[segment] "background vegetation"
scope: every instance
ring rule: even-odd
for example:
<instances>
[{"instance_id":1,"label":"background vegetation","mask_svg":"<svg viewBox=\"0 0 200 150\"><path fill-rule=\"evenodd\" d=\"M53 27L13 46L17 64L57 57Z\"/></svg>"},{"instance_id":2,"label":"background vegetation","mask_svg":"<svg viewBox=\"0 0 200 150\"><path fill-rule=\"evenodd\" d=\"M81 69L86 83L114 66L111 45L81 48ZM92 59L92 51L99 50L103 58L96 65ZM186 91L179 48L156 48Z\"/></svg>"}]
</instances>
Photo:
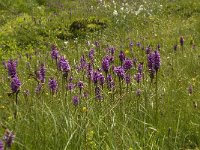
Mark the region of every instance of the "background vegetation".
<instances>
[{"instance_id":1,"label":"background vegetation","mask_svg":"<svg viewBox=\"0 0 200 150\"><path fill-rule=\"evenodd\" d=\"M129 149L200 149L200 79L199 75L200 69L200 55L199 50L200 28L200 0L142 0L123 1L119 0L112 1L106 0L37 0L0 0L0 58L2 62L11 59L18 60L17 72L22 83L18 96L19 102L18 107L18 119L13 118L13 110L15 110L13 94L10 97L10 80L7 76L7 71L4 66L0 66L0 122L2 126L0 133L3 137L5 127L13 131L16 136L15 141L11 149L29 149L33 150L56 149ZM123 86L123 94L119 95L119 87L117 82L114 94L108 90L102 90L104 97L103 102L97 102L93 93L87 98L83 98L80 105L74 106L71 98L78 93L78 89L65 96L62 87L62 77L50 57L51 45L55 44L61 54L66 56L73 70L75 70L82 54L86 56L92 47L96 50L94 68L101 67L101 61L107 47L112 45L116 50L115 58L117 61L120 50L124 51L127 57L132 57L129 45L132 40L134 44L133 50L138 62L144 62L146 80L139 86L142 92L139 99L135 93L139 85L133 80L127 92L125 83ZM145 48L150 45L154 50L160 43L161 65L158 75L158 94L155 93L155 84L150 82L146 65L146 53L136 46L137 41ZM47 74L47 82L50 77L54 77L58 80L59 90L57 94L53 95L49 92L48 83L45 83L42 91L39 95L35 93L37 82L29 76L39 68L41 62L46 64ZM154 119L155 99L157 95L159 100L159 121L157 125ZM74 82L78 82L85 75L74 71L69 75L73 76ZM86 92L92 91L86 78L83 86ZM184 50L182 53L179 41L182 35L184 39ZM94 46L95 40L101 44L99 49ZM193 90L192 94L187 91L190 86ZM110 101L111 94L115 97L114 101ZM177 51L173 51L176 44L178 45ZM26 90L30 91L29 95L24 94ZM24 68L30 63L30 69ZM134 75L136 68L130 72ZM115 66L120 62L115 61ZM123 99L123 105L119 100ZM139 100L139 108L137 103Z\"/></svg>"}]
</instances>

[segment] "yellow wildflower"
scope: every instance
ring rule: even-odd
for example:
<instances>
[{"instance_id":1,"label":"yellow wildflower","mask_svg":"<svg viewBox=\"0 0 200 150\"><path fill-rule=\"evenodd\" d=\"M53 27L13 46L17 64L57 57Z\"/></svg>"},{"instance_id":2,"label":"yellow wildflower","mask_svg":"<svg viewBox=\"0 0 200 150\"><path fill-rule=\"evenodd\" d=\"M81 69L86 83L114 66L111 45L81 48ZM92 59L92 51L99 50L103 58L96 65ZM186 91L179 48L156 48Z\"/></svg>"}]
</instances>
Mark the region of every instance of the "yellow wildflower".
<instances>
[{"instance_id":1,"label":"yellow wildflower","mask_svg":"<svg viewBox=\"0 0 200 150\"><path fill-rule=\"evenodd\" d=\"M109 91L108 94L112 94L112 91Z\"/></svg>"},{"instance_id":2,"label":"yellow wildflower","mask_svg":"<svg viewBox=\"0 0 200 150\"><path fill-rule=\"evenodd\" d=\"M0 104L0 109L5 109L5 106L1 105Z\"/></svg>"},{"instance_id":3,"label":"yellow wildflower","mask_svg":"<svg viewBox=\"0 0 200 150\"><path fill-rule=\"evenodd\" d=\"M8 120L12 120L12 116L10 116L9 115Z\"/></svg>"},{"instance_id":4,"label":"yellow wildflower","mask_svg":"<svg viewBox=\"0 0 200 150\"><path fill-rule=\"evenodd\" d=\"M83 107L82 111L85 112L87 111L87 108L85 107Z\"/></svg>"},{"instance_id":5,"label":"yellow wildflower","mask_svg":"<svg viewBox=\"0 0 200 150\"><path fill-rule=\"evenodd\" d=\"M125 54L128 54L129 52L129 50L125 50Z\"/></svg>"}]
</instances>

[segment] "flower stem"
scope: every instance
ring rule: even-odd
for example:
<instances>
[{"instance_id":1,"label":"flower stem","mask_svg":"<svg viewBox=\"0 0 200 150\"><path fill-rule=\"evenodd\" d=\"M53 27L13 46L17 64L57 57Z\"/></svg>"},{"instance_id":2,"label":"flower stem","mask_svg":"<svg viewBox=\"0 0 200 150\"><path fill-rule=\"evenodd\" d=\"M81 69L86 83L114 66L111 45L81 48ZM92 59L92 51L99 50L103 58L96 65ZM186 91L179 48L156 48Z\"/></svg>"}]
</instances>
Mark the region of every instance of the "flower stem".
<instances>
[{"instance_id":1,"label":"flower stem","mask_svg":"<svg viewBox=\"0 0 200 150\"><path fill-rule=\"evenodd\" d=\"M155 105L156 109L155 120L156 126L158 123L158 106L159 108L158 99L158 75L156 71L156 85L155 92L156 96L155 99L155 103L156 107Z\"/></svg>"},{"instance_id":2,"label":"flower stem","mask_svg":"<svg viewBox=\"0 0 200 150\"><path fill-rule=\"evenodd\" d=\"M15 95L15 107L14 118L17 119L17 115L18 107L18 90Z\"/></svg>"}]
</instances>

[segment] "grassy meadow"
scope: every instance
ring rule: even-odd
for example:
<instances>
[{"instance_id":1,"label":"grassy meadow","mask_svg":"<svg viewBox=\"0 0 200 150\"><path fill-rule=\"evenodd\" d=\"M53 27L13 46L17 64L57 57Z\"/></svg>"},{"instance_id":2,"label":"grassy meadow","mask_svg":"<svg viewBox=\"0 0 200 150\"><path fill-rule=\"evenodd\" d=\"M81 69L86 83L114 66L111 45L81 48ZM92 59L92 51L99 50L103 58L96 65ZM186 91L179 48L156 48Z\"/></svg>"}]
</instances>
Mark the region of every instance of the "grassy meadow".
<instances>
[{"instance_id":1,"label":"grassy meadow","mask_svg":"<svg viewBox=\"0 0 200 150\"><path fill-rule=\"evenodd\" d=\"M2 64L0 68L0 150L10 149L15 150L158 150L179 150L200 149L200 53L199 49L200 35L200 0L69 0L0 0L0 57Z\"/></svg>"}]
</instances>

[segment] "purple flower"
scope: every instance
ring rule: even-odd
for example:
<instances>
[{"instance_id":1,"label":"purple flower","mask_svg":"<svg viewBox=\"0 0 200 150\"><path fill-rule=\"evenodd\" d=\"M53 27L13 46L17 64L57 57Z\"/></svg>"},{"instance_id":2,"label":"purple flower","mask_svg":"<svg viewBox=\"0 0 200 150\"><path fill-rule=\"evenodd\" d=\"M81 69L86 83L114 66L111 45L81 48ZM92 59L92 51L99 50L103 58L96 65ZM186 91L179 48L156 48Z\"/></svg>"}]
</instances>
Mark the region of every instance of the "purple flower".
<instances>
[{"instance_id":1,"label":"purple flower","mask_svg":"<svg viewBox=\"0 0 200 150\"><path fill-rule=\"evenodd\" d=\"M35 90L35 93L38 94L39 94L42 88L42 84L38 84Z\"/></svg>"},{"instance_id":2,"label":"purple flower","mask_svg":"<svg viewBox=\"0 0 200 150\"><path fill-rule=\"evenodd\" d=\"M114 71L117 76L121 79L124 79L125 75L125 71L123 67L119 66L118 67L114 67Z\"/></svg>"},{"instance_id":3,"label":"purple flower","mask_svg":"<svg viewBox=\"0 0 200 150\"><path fill-rule=\"evenodd\" d=\"M4 146L3 141L0 140L0 150L4 150Z\"/></svg>"},{"instance_id":4,"label":"purple flower","mask_svg":"<svg viewBox=\"0 0 200 150\"><path fill-rule=\"evenodd\" d=\"M142 79L142 75L140 73L136 73L134 77L134 78L138 84Z\"/></svg>"},{"instance_id":5,"label":"purple flower","mask_svg":"<svg viewBox=\"0 0 200 150\"><path fill-rule=\"evenodd\" d=\"M52 45L51 50L51 55L52 59L56 59L57 60L59 53L55 45Z\"/></svg>"},{"instance_id":6,"label":"purple flower","mask_svg":"<svg viewBox=\"0 0 200 150\"><path fill-rule=\"evenodd\" d=\"M120 51L119 58L121 62L122 63L125 59L125 55L123 51Z\"/></svg>"},{"instance_id":7,"label":"purple flower","mask_svg":"<svg viewBox=\"0 0 200 150\"><path fill-rule=\"evenodd\" d=\"M129 45L131 47L133 47L134 44L132 40Z\"/></svg>"},{"instance_id":8,"label":"purple flower","mask_svg":"<svg viewBox=\"0 0 200 150\"><path fill-rule=\"evenodd\" d=\"M97 100L101 100L102 98L101 91L99 86L96 86L95 89L95 99Z\"/></svg>"},{"instance_id":9,"label":"purple flower","mask_svg":"<svg viewBox=\"0 0 200 150\"><path fill-rule=\"evenodd\" d=\"M79 104L79 100L78 96L73 96L72 101L73 105L76 106Z\"/></svg>"},{"instance_id":10,"label":"purple flower","mask_svg":"<svg viewBox=\"0 0 200 150\"><path fill-rule=\"evenodd\" d=\"M183 46L184 44L184 39L182 35L180 38L180 45Z\"/></svg>"},{"instance_id":11,"label":"purple flower","mask_svg":"<svg viewBox=\"0 0 200 150\"><path fill-rule=\"evenodd\" d=\"M154 68L156 72L159 70L161 62L160 61L160 55L159 51L155 51L154 54Z\"/></svg>"},{"instance_id":12,"label":"purple flower","mask_svg":"<svg viewBox=\"0 0 200 150\"><path fill-rule=\"evenodd\" d=\"M49 82L48 84L50 89L53 94L57 91L57 89L58 85L56 80L52 78L51 79L50 77Z\"/></svg>"},{"instance_id":13,"label":"purple flower","mask_svg":"<svg viewBox=\"0 0 200 150\"><path fill-rule=\"evenodd\" d=\"M114 81L111 75L107 75L109 76L106 78L108 90L109 88L110 90L114 88L115 84L114 85Z\"/></svg>"},{"instance_id":14,"label":"purple flower","mask_svg":"<svg viewBox=\"0 0 200 150\"><path fill-rule=\"evenodd\" d=\"M105 82L105 79L102 73L100 73L98 78L99 82L99 83L102 87Z\"/></svg>"},{"instance_id":15,"label":"purple flower","mask_svg":"<svg viewBox=\"0 0 200 150\"><path fill-rule=\"evenodd\" d=\"M42 83L46 82L45 81L46 69L44 64L41 64L39 72L39 79L41 82Z\"/></svg>"},{"instance_id":16,"label":"purple flower","mask_svg":"<svg viewBox=\"0 0 200 150\"><path fill-rule=\"evenodd\" d=\"M86 64L85 56L83 55L80 60L80 68L83 69L85 68Z\"/></svg>"},{"instance_id":17,"label":"purple flower","mask_svg":"<svg viewBox=\"0 0 200 150\"><path fill-rule=\"evenodd\" d=\"M154 53L150 53L149 55L148 53L148 59L147 57L148 61L147 59L148 63L148 68L150 75L151 79L155 78L154 77L155 72L154 63Z\"/></svg>"},{"instance_id":18,"label":"purple flower","mask_svg":"<svg viewBox=\"0 0 200 150\"><path fill-rule=\"evenodd\" d=\"M137 46L140 47L141 45L141 43L139 42L137 42Z\"/></svg>"},{"instance_id":19,"label":"purple flower","mask_svg":"<svg viewBox=\"0 0 200 150\"><path fill-rule=\"evenodd\" d=\"M191 84L188 88L188 92L190 96L193 92L193 86Z\"/></svg>"},{"instance_id":20,"label":"purple flower","mask_svg":"<svg viewBox=\"0 0 200 150\"><path fill-rule=\"evenodd\" d=\"M90 62L89 64L88 62L87 67L87 75L90 81L92 78L93 72L93 68Z\"/></svg>"},{"instance_id":21,"label":"purple flower","mask_svg":"<svg viewBox=\"0 0 200 150\"><path fill-rule=\"evenodd\" d=\"M94 49L91 49L89 52L89 56L90 60L92 60L93 62L94 56Z\"/></svg>"},{"instance_id":22,"label":"purple flower","mask_svg":"<svg viewBox=\"0 0 200 150\"><path fill-rule=\"evenodd\" d=\"M151 50L150 46L149 45L146 49L146 54L149 54Z\"/></svg>"},{"instance_id":23,"label":"purple flower","mask_svg":"<svg viewBox=\"0 0 200 150\"><path fill-rule=\"evenodd\" d=\"M109 68L109 60L107 56L105 56L102 60L102 66L103 72L104 70L107 75Z\"/></svg>"},{"instance_id":24,"label":"purple flower","mask_svg":"<svg viewBox=\"0 0 200 150\"><path fill-rule=\"evenodd\" d=\"M115 52L115 48L114 47L110 47L109 49L112 56L113 56Z\"/></svg>"},{"instance_id":25,"label":"purple flower","mask_svg":"<svg viewBox=\"0 0 200 150\"><path fill-rule=\"evenodd\" d=\"M83 90L83 86L84 86L82 81L79 81L77 84L78 88L79 87L81 93L82 88Z\"/></svg>"},{"instance_id":26,"label":"purple flower","mask_svg":"<svg viewBox=\"0 0 200 150\"><path fill-rule=\"evenodd\" d=\"M21 83L17 76L15 76L12 78L11 85L11 89L13 93L14 93L18 92L19 88L21 85Z\"/></svg>"},{"instance_id":27,"label":"purple flower","mask_svg":"<svg viewBox=\"0 0 200 150\"><path fill-rule=\"evenodd\" d=\"M114 56L109 56L109 61L110 63L114 62Z\"/></svg>"},{"instance_id":28,"label":"purple flower","mask_svg":"<svg viewBox=\"0 0 200 150\"><path fill-rule=\"evenodd\" d=\"M130 74L126 74L125 78L126 84L130 84L131 82L131 78Z\"/></svg>"},{"instance_id":29,"label":"purple flower","mask_svg":"<svg viewBox=\"0 0 200 150\"><path fill-rule=\"evenodd\" d=\"M13 132L8 130L8 128L5 132L3 139L5 141L6 147L11 148L12 143L14 142L15 136Z\"/></svg>"},{"instance_id":30,"label":"purple flower","mask_svg":"<svg viewBox=\"0 0 200 150\"><path fill-rule=\"evenodd\" d=\"M174 53L175 51L176 53L178 46L176 43L173 48L174 49Z\"/></svg>"},{"instance_id":31,"label":"purple flower","mask_svg":"<svg viewBox=\"0 0 200 150\"><path fill-rule=\"evenodd\" d=\"M72 83L68 83L67 88L70 92L71 91L74 89L75 85Z\"/></svg>"},{"instance_id":32,"label":"purple flower","mask_svg":"<svg viewBox=\"0 0 200 150\"><path fill-rule=\"evenodd\" d=\"M100 47L100 43L98 41L94 41L96 42L94 43L97 49L98 48Z\"/></svg>"},{"instance_id":33,"label":"purple flower","mask_svg":"<svg viewBox=\"0 0 200 150\"><path fill-rule=\"evenodd\" d=\"M58 63L58 68L64 72L68 72L72 69L71 68L68 61L66 60L65 60L64 56L61 56Z\"/></svg>"},{"instance_id":34,"label":"purple flower","mask_svg":"<svg viewBox=\"0 0 200 150\"><path fill-rule=\"evenodd\" d=\"M17 61L15 61L11 59L10 59L7 64L8 74L11 78L15 77L17 73L16 71L17 65Z\"/></svg>"},{"instance_id":35,"label":"purple flower","mask_svg":"<svg viewBox=\"0 0 200 150\"><path fill-rule=\"evenodd\" d=\"M143 70L143 62L140 62L138 66L138 73L142 74Z\"/></svg>"},{"instance_id":36,"label":"purple flower","mask_svg":"<svg viewBox=\"0 0 200 150\"><path fill-rule=\"evenodd\" d=\"M128 59L125 59L123 66L124 70L126 71L132 68L133 67L133 63L132 60Z\"/></svg>"},{"instance_id":37,"label":"purple flower","mask_svg":"<svg viewBox=\"0 0 200 150\"><path fill-rule=\"evenodd\" d=\"M74 77L70 76L69 81L70 82L72 82L73 78Z\"/></svg>"},{"instance_id":38,"label":"purple flower","mask_svg":"<svg viewBox=\"0 0 200 150\"><path fill-rule=\"evenodd\" d=\"M151 79L153 79L155 73L159 70L161 62L160 61L160 55L159 51L155 51L149 54L148 55L148 67L150 74Z\"/></svg>"},{"instance_id":39,"label":"purple flower","mask_svg":"<svg viewBox=\"0 0 200 150\"><path fill-rule=\"evenodd\" d=\"M95 85L96 84L97 84L99 76L99 73L96 71L94 71L93 74L93 78L92 79Z\"/></svg>"},{"instance_id":40,"label":"purple flower","mask_svg":"<svg viewBox=\"0 0 200 150\"><path fill-rule=\"evenodd\" d=\"M157 45L157 50L160 50L160 44Z\"/></svg>"}]
</instances>

